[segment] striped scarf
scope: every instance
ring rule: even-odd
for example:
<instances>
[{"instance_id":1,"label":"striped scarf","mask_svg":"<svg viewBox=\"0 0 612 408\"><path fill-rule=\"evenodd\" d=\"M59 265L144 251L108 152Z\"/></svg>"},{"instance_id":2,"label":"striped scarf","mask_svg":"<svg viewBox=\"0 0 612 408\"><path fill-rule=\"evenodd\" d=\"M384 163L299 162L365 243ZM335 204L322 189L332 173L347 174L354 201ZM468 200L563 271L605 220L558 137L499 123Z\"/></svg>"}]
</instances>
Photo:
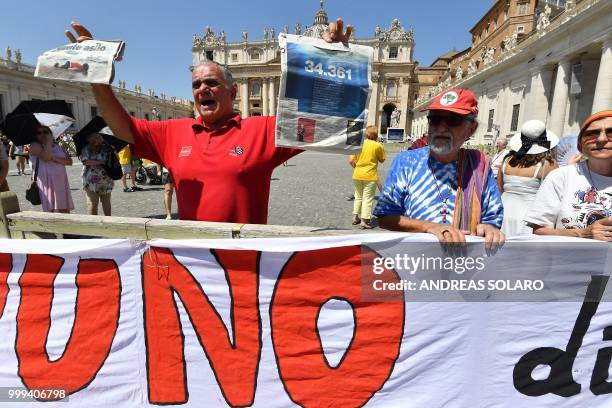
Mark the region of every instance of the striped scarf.
<instances>
[{"instance_id":1,"label":"striped scarf","mask_svg":"<svg viewBox=\"0 0 612 408\"><path fill-rule=\"evenodd\" d=\"M456 195L455 206L452 224L455 228L469 231L475 234L477 225L480 224L482 203L481 200L483 190L488 178L490 169L490 158L478 150L472 149L460 149L457 169L458 175L458 185Z\"/></svg>"}]
</instances>

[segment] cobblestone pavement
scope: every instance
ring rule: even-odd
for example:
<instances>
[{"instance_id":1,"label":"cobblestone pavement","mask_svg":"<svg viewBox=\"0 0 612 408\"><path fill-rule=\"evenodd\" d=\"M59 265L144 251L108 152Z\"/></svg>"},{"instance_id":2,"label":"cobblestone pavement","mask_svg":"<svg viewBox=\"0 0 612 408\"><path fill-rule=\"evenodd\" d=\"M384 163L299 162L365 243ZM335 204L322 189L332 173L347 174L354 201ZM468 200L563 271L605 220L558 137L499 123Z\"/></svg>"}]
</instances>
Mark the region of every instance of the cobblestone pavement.
<instances>
[{"instance_id":1,"label":"cobblestone pavement","mask_svg":"<svg viewBox=\"0 0 612 408\"><path fill-rule=\"evenodd\" d=\"M269 224L310 226L330 228L356 228L351 226L351 217L353 202L348 200L353 194L352 169L348 163L348 156L310 152L305 152L291 159L286 166L279 166L273 174L272 180L269 213ZM163 203L163 186L145 185L143 191L124 193L120 181L116 183L112 195L112 215L136 217L165 218ZM40 206L34 207L25 200L25 190L30 184L30 169L27 176L17 176L13 161L9 161L10 170L7 178L10 187L18 196L21 209L40 211ZM86 202L81 182L81 164L77 162L67 169L76 210L72 213L87 214ZM395 155L389 155L386 162L379 167L379 173L384 178ZM174 212L173 217L177 218L175 197L173 207Z\"/></svg>"}]
</instances>

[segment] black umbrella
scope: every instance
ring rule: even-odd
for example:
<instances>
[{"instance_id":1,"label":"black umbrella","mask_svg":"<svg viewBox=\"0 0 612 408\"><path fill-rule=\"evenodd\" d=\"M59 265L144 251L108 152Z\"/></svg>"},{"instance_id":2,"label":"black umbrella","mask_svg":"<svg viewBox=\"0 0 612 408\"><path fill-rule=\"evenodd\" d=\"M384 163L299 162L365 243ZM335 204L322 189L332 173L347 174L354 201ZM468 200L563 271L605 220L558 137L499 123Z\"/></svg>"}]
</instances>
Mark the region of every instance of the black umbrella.
<instances>
[{"instance_id":1,"label":"black umbrella","mask_svg":"<svg viewBox=\"0 0 612 408\"><path fill-rule=\"evenodd\" d=\"M74 123L75 119L68 104L62 100L50 100L44 101L32 100L30 101L23 101L10 113L6 117L4 121L0 124L0 128L14 144L19 146L29 144L35 140L35 131L37 126L42 125L49 127L53 133L54 137L58 137L63 132Z\"/></svg>"},{"instance_id":2,"label":"black umbrella","mask_svg":"<svg viewBox=\"0 0 612 408\"><path fill-rule=\"evenodd\" d=\"M73 137L73 139L77 153L80 157L81 151L87 144L87 136L93 133L97 133L101 134L105 141L117 152L124 148L128 143L113 136L112 132L102 117L96 116L77 133Z\"/></svg>"}]
</instances>

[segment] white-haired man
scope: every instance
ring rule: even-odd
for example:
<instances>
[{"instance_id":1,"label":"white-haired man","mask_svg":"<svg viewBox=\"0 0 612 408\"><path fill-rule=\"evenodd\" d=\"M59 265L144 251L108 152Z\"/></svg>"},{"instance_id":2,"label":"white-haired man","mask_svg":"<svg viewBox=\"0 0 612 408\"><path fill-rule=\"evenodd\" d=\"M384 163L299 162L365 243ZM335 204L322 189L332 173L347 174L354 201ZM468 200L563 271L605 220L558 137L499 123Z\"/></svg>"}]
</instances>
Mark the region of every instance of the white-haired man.
<instances>
[{"instance_id":1,"label":"white-haired man","mask_svg":"<svg viewBox=\"0 0 612 408\"><path fill-rule=\"evenodd\" d=\"M275 147L275 134L276 122L274 117L252 117L243 119L233 109L237 88L228 69L210 60L197 66L192 71L192 91L196 110L199 115L197 119L179 119L160 121L146 121L129 116L108 85L92 85L94 96L104 119L117 137L130 143L134 155L159 163L170 170L175 185L180 219L189 220L266 224L267 220L271 174L275 168L302 150ZM334 23L330 23L328 32L322 38L329 42L348 42L353 28L349 25L343 30L343 20L339 19ZM76 33L76 37L70 30L65 33L73 43L91 39L93 35L83 26L73 21L72 26Z\"/></svg>"},{"instance_id":2,"label":"white-haired man","mask_svg":"<svg viewBox=\"0 0 612 408\"><path fill-rule=\"evenodd\" d=\"M401 153L395 159L386 180L386 184L374 212L379 219L380 226L387 229L414 232L433 233L442 243L460 243L465 241L464 235L472 234L484 237L488 248L503 244L505 238L500 229L503 216L503 206L497 185L491 173L489 158L479 151L460 148L475 132L478 125L476 119L478 111L477 101L471 91L458 89L439 94L428 108L428 125L429 146Z\"/></svg>"},{"instance_id":3,"label":"white-haired man","mask_svg":"<svg viewBox=\"0 0 612 408\"><path fill-rule=\"evenodd\" d=\"M507 148L508 142L507 138L502 136L496 140L496 146L497 152L493 157L491 161L492 172L494 177L496 177L502 164L504 159L509 152Z\"/></svg>"}]
</instances>

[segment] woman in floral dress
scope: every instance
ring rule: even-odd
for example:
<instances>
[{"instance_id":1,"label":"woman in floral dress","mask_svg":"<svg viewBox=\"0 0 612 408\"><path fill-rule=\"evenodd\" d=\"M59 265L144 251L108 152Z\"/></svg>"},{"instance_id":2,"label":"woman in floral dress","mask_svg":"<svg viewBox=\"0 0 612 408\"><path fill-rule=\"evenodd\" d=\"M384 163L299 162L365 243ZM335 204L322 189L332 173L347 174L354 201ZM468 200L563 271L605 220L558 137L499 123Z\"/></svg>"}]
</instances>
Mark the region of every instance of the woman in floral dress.
<instances>
[{"instance_id":1,"label":"woman in floral dress","mask_svg":"<svg viewBox=\"0 0 612 408\"><path fill-rule=\"evenodd\" d=\"M102 202L102 209L105 216L111 216L111 194L114 184L114 182L108 174L104 166L108 162L109 156L112 152L112 148L106 143L101 135L97 133L93 133L87 136L87 145L81 150L80 157L83 167L82 178L83 184L83 188L87 196L88 213L94 215L98 215L98 204Z\"/></svg>"}]
</instances>

